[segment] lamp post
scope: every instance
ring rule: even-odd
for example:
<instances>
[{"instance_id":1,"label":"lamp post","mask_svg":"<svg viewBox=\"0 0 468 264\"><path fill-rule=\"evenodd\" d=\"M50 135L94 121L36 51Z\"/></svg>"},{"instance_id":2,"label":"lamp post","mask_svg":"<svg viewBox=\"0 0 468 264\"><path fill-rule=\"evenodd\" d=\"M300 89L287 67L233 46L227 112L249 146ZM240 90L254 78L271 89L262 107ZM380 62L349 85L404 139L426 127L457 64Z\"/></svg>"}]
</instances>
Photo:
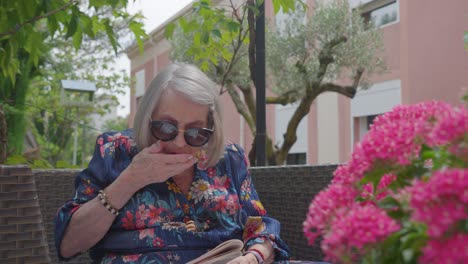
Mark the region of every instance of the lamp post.
<instances>
[{"instance_id":1,"label":"lamp post","mask_svg":"<svg viewBox=\"0 0 468 264\"><path fill-rule=\"evenodd\" d=\"M80 108L85 108L89 107L93 105L93 98L96 88L95 83L87 81L69 80L61 80L61 102L64 106L69 107L76 107L77 111L77 118L80 114ZM78 125L75 121L74 126L74 134L73 157L72 164L77 166L77 156L78 134Z\"/></svg>"},{"instance_id":2,"label":"lamp post","mask_svg":"<svg viewBox=\"0 0 468 264\"><path fill-rule=\"evenodd\" d=\"M255 29L256 33L255 44L256 44L255 75L256 97L256 147L255 145L256 153L256 166L265 166L266 158L266 132L265 87L265 12L264 1L261 1L259 8L259 12L256 21L256 25Z\"/></svg>"}]
</instances>

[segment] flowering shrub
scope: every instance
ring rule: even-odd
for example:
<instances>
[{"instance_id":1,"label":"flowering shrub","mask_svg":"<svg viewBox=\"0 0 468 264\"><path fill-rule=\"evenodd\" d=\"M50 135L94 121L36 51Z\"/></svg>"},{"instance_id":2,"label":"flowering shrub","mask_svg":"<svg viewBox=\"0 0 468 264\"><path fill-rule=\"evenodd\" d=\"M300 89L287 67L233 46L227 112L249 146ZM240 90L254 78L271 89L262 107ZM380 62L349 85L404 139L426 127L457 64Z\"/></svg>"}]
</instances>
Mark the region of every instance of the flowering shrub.
<instances>
[{"instance_id":1,"label":"flowering shrub","mask_svg":"<svg viewBox=\"0 0 468 264\"><path fill-rule=\"evenodd\" d=\"M397 106L391 111L376 118L369 131L360 143L356 145L350 160L345 164L338 167L330 185L312 200L304 225L304 231L309 244L313 244L318 237L322 237L321 246L327 260L338 263L468 263L468 110L465 106L455 107L445 103L432 101L413 105Z\"/></svg>"}]
</instances>

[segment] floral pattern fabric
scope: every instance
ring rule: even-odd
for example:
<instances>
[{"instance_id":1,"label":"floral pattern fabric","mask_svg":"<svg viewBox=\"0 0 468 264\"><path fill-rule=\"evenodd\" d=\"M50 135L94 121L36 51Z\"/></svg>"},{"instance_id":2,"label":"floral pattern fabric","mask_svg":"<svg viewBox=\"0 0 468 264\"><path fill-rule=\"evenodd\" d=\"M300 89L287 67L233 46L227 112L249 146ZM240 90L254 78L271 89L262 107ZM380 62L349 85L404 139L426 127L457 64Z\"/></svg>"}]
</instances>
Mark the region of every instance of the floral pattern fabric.
<instances>
[{"instance_id":1,"label":"floral pattern fabric","mask_svg":"<svg viewBox=\"0 0 468 264\"><path fill-rule=\"evenodd\" d=\"M90 257L98 263L184 263L197 257L224 241L230 239L242 239L247 247L253 244L268 241L275 247L275 260L284 260L288 258L288 248L279 236L280 225L278 221L268 216L259 199L248 171L248 164L244 152L237 144L227 144L224 155L215 167L194 166L194 178L188 195L183 194L172 179L162 183L151 184L136 192L122 209L103 239L90 250ZM132 130L104 133L98 137L94 155L87 169L78 174L75 181L76 194L74 198L67 202L59 209L55 221L55 236L57 251L60 252L60 244L67 226L73 214L83 204L97 196L98 192L113 182L129 164L138 151L131 137Z\"/></svg>"}]
</instances>

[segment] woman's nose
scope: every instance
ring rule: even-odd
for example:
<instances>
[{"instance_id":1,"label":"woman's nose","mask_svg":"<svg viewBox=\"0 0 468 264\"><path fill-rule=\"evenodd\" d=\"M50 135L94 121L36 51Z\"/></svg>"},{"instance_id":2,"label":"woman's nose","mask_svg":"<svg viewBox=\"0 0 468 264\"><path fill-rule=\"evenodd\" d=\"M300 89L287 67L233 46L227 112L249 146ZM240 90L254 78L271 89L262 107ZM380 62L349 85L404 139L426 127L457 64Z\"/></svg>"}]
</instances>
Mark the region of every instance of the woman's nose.
<instances>
[{"instance_id":1,"label":"woman's nose","mask_svg":"<svg viewBox=\"0 0 468 264\"><path fill-rule=\"evenodd\" d=\"M173 142L176 146L180 148L185 147L186 144L184 136L184 131L179 130L177 135L175 139L174 138Z\"/></svg>"}]
</instances>

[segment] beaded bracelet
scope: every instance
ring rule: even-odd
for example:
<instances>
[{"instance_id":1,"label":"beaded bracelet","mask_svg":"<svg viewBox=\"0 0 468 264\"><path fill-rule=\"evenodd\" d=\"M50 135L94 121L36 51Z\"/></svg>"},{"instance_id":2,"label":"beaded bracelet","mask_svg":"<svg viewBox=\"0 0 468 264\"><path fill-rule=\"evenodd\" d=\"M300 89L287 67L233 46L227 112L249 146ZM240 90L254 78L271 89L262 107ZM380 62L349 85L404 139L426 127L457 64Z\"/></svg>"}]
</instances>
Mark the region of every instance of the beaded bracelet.
<instances>
[{"instance_id":1,"label":"beaded bracelet","mask_svg":"<svg viewBox=\"0 0 468 264\"><path fill-rule=\"evenodd\" d=\"M118 210L109 203L107 199L106 193L102 190L100 190L98 194L98 197L101 203L108 211L116 216L119 214L119 210Z\"/></svg>"},{"instance_id":2,"label":"beaded bracelet","mask_svg":"<svg viewBox=\"0 0 468 264\"><path fill-rule=\"evenodd\" d=\"M253 254L256 257L258 264L262 264L266 263L263 261L265 260L263 255L261 251L256 249L250 249L246 251L242 254L244 256L249 253Z\"/></svg>"}]
</instances>

